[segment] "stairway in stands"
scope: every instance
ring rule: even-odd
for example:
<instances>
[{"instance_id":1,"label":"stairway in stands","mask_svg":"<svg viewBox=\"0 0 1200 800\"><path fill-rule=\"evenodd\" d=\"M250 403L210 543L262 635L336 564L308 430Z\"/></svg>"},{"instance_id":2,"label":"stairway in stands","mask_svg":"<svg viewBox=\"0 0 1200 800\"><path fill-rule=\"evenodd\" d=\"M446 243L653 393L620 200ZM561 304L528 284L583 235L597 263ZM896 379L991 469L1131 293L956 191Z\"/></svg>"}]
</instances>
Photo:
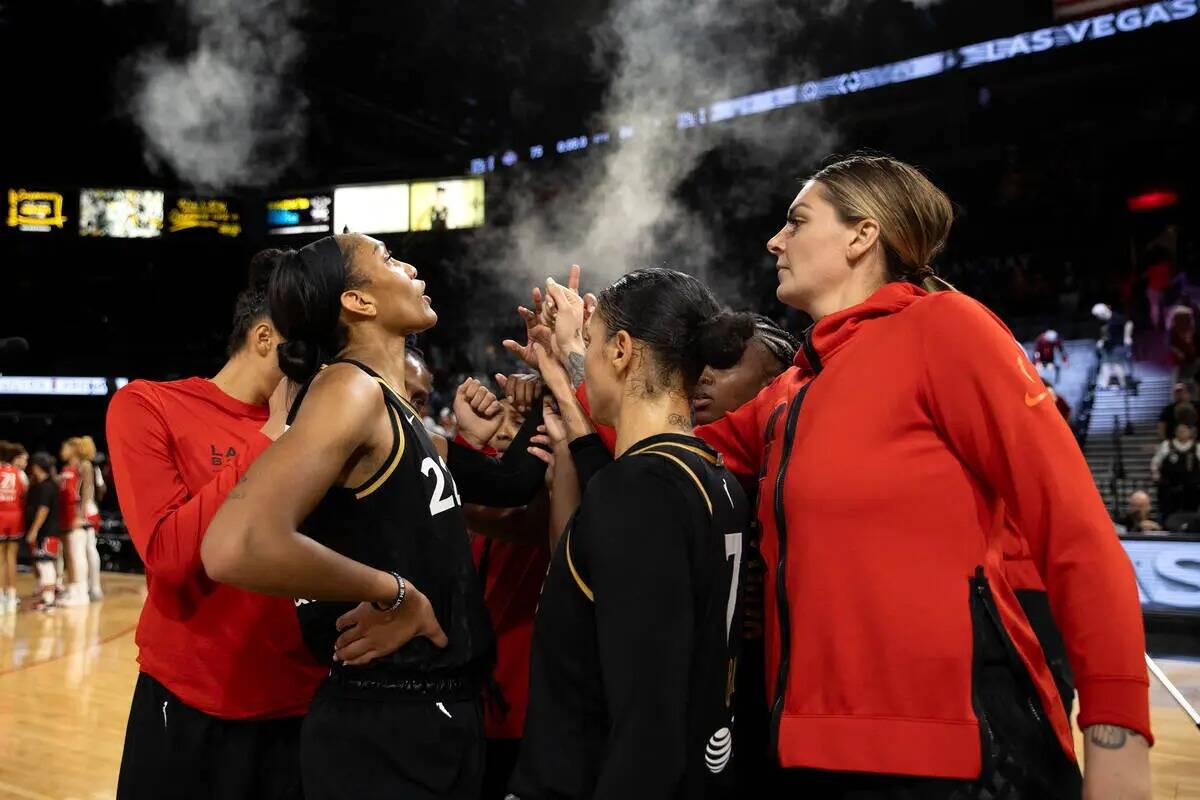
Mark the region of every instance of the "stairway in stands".
<instances>
[{"instance_id":1,"label":"stairway in stands","mask_svg":"<svg viewBox=\"0 0 1200 800\"><path fill-rule=\"evenodd\" d=\"M1136 392L1123 392L1117 389L1097 389L1084 452L1096 483L1110 512L1123 511L1129 494L1138 489L1148 490L1157 514L1157 500L1150 474L1150 461L1159 443L1157 435L1157 419L1163 408L1171 399L1170 373L1166 368L1141 362L1134 365L1134 375L1138 383ZM1113 469L1119 451L1124 468L1124 478L1114 482ZM1114 504L1114 488L1119 507Z\"/></svg>"},{"instance_id":2,"label":"stairway in stands","mask_svg":"<svg viewBox=\"0 0 1200 800\"><path fill-rule=\"evenodd\" d=\"M1084 339L1063 341L1067 354L1068 364L1059 368L1057 375L1051 370L1046 370L1042 375L1051 379L1057 393L1069 403L1074 411L1078 411L1089 386L1090 373L1097 359L1094 340ZM1033 354L1033 344L1028 341L1025 345L1026 353Z\"/></svg>"}]
</instances>

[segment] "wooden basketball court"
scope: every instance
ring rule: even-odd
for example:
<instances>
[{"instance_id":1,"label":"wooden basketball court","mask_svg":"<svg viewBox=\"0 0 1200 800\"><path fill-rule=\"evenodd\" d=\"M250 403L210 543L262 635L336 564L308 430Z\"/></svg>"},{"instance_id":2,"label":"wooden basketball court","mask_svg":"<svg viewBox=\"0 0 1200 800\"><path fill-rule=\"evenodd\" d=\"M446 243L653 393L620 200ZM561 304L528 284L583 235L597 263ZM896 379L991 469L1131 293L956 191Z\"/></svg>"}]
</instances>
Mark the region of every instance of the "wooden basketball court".
<instances>
[{"instance_id":1,"label":"wooden basketball court","mask_svg":"<svg viewBox=\"0 0 1200 800\"><path fill-rule=\"evenodd\" d=\"M105 601L81 608L60 609L49 615L29 611L27 599L20 613L0 616L0 798L18 800L111 800L114 796L128 707L137 671L134 630L145 595L144 579L140 576L105 574ZM1163 688L1152 681L1152 705L1157 744L1152 751L1155 800L1200 800L1200 734ZM1159 664L1193 703L1200 706L1200 662L1164 660ZM32 591L31 578L23 574L18 587L23 599Z\"/></svg>"}]
</instances>

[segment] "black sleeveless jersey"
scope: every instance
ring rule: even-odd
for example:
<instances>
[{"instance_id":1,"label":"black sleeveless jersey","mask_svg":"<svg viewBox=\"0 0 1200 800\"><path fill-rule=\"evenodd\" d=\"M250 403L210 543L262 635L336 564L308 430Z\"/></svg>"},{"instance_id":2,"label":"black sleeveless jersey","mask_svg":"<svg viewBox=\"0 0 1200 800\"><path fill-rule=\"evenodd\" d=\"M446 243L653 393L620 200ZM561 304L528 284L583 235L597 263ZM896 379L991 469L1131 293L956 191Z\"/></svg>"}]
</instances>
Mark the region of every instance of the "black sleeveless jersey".
<instances>
[{"instance_id":1,"label":"black sleeveless jersey","mask_svg":"<svg viewBox=\"0 0 1200 800\"><path fill-rule=\"evenodd\" d=\"M332 487L299 528L302 533L345 556L375 568L399 573L426 594L450 643L442 650L420 636L390 655L361 668L333 664L333 672L344 679L380 683L448 676L484 677L492 664L493 638L481 588L471 555L465 519L457 487L415 410L378 375L359 362L348 362L362 369L379 382L393 431L393 448L377 472L357 487ZM320 663L331 663L337 637L336 620L356 604L296 599L297 611L304 640Z\"/></svg>"},{"instance_id":2,"label":"black sleeveless jersey","mask_svg":"<svg viewBox=\"0 0 1200 800\"><path fill-rule=\"evenodd\" d=\"M519 800L606 797L709 798L728 796L732 790L732 697L740 632L739 590L742 546L752 513L743 491L712 449L695 437L667 434L644 439L589 480L580 507L553 554L537 613L531 658L531 692L521 753L510 787Z\"/></svg>"}]
</instances>

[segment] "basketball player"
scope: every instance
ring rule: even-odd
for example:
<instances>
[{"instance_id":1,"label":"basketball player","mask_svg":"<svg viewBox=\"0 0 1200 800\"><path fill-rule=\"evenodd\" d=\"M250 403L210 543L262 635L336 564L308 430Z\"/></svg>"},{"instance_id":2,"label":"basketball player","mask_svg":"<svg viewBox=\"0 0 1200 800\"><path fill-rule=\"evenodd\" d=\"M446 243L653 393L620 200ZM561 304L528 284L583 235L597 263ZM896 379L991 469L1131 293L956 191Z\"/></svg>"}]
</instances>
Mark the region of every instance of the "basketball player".
<instances>
[{"instance_id":1,"label":"basketball player","mask_svg":"<svg viewBox=\"0 0 1200 800\"><path fill-rule=\"evenodd\" d=\"M476 451L429 437L404 391L405 336L431 327L437 319L413 266L394 260L382 242L357 234L342 234L280 256L269 294L272 316L286 340L278 349L281 369L304 387L293 405L292 424L263 455L217 513L200 548L205 568L215 579L253 589L295 597L306 641L318 657L332 660L330 672L316 695L302 733L302 771L305 798L477 798L483 763L480 692L491 666L492 636L468 542L461 502L521 505L530 499L542 482L545 469L516 442L499 465ZM499 424L497 400L476 381L460 386L455 403L461 432L481 448ZM526 441L539 420L532 414L517 442Z\"/></svg>"},{"instance_id":2,"label":"basketball player","mask_svg":"<svg viewBox=\"0 0 1200 800\"><path fill-rule=\"evenodd\" d=\"M26 472L29 462L29 455L25 448L19 443L10 443L13 454L11 458L10 463L18 470L21 481L26 487L30 484Z\"/></svg>"},{"instance_id":3,"label":"basketball player","mask_svg":"<svg viewBox=\"0 0 1200 800\"><path fill-rule=\"evenodd\" d=\"M17 612L18 602L15 585L17 551L25 530L24 500L26 491L21 472L12 462L16 454L16 446L8 442L2 442L0 452L0 614Z\"/></svg>"},{"instance_id":4,"label":"basketball player","mask_svg":"<svg viewBox=\"0 0 1200 800\"><path fill-rule=\"evenodd\" d=\"M747 498L714 451L692 435L691 395L704 364L735 362L745 337L733 332L747 327L746 319L721 313L711 294L693 277L664 268L631 272L601 293L597 310L588 320L585 366L589 399L597 421L616 426L616 460L588 481L581 504L553 554L535 624L531 672L531 694L521 753L510 788L520 800L549 798L718 797L729 789L730 731L737 595L742 539L751 518ZM576 404L565 373L538 344L539 360L565 414ZM572 450L603 447L593 435L575 440Z\"/></svg>"},{"instance_id":5,"label":"basketball player","mask_svg":"<svg viewBox=\"0 0 1200 800\"><path fill-rule=\"evenodd\" d=\"M136 380L117 392L109 406L107 428L113 474L125 522L146 570L148 594L137 629L140 672L131 705L117 794L121 800L179 797L202 800L299 798L299 723L324 672L303 645L292 602L215 583L204 571L199 550L205 529L221 501L271 441L272 425L267 398L285 415L286 397L274 347L280 339L268 316L265 292L273 251L263 251L251 261L249 286L237 297L225 364L212 380L198 377L163 383Z\"/></svg>"},{"instance_id":6,"label":"basketball player","mask_svg":"<svg viewBox=\"0 0 1200 800\"><path fill-rule=\"evenodd\" d=\"M752 335L745 341L742 353L736 363L726 369L707 364L698 381L693 398L693 407L696 425L707 424L736 409L752 399L790 365L800 347L800 341L763 315L752 314Z\"/></svg>"},{"instance_id":7,"label":"basketball player","mask_svg":"<svg viewBox=\"0 0 1200 800\"><path fill-rule=\"evenodd\" d=\"M65 590L58 603L62 608L88 605L85 517L83 511L83 492L85 486L82 475L82 461L74 437L63 441L60 450L60 459L64 465L60 473L60 517L59 521L65 561Z\"/></svg>"},{"instance_id":8,"label":"basketball player","mask_svg":"<svg viewBox=\"0 0 1200 800\"><path fill-rule=\"evenodd\" d=\"M100 576L101 564L97 544L97 535L101 520L98 504L104 484L99 470L94 463L97 453L96 445L92 437L84 435L71 440L79 457L81 514L84 521L84 534L83 541L86 570L86 582L88 598L92 603L103 599Z\"/></svg>"},{"instance_id":9,"label":"basketball player","mask_svg":"<svg viewBox=\"0 0 1200 800\"><path fill-rule=\"evenodd\" d=\"M433 375L421 351L414 347L407 347L406 351L405 368L405 389L413 407L418 413L418 419L423 422L427 418L431 418L431 397L433 393Z\"/></svg>"},{"instance_id":10,"label":"basketball player","mask_svg":"<svg viewBox=\"0 0 1200 800\"><path fill-rule=\"evenodd\" d=\"M37 575L39 597L34 606L35 610L50 612L56 607L55 588L55 564L61 545L58 535L59 505L59 490L56 479L54 458L48 453L36 452L30 461L31 479L25 498L25 517L28 523L27 542L29 546Z\"/></svg>"}]
</instances>

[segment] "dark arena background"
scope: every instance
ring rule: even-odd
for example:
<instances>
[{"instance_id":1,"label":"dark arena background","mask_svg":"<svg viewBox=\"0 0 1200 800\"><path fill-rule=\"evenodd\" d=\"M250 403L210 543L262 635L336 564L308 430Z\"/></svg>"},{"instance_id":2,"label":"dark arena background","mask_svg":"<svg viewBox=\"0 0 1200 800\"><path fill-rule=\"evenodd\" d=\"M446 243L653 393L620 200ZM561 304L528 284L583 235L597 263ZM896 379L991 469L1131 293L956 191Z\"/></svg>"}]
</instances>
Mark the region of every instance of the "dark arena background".
<instances>
[{"instance_id":1,"label":"dark arena background","mask_svg":"<svg viewBox=\"0 0 1200 800\"><path fill-rule=\"evenodd\" d=\"M235 298L247 284L249 259L263 248L296 248L342 230L370 234L419 270L440 321L416 339L435 377L430 424L440 424L461 380L529 371L499 343L525 336L517 308L548 275L563 282L571 264L583 266L583 291L596 291L638 267L668 265L703 279L726 307L762 313L798 336L812 320L776 299L775 259L765 248L806 176L838 157L868 150L916 164L955 203L955 226L933 269L1001 317L1054 388L1136 573L1150 654L1162 674L1151 679L1153 798L1200 798L1200 732L1186 707L1200 704L1200 472L1179 492L1159 473L1173 402L1197 401L1195 321L1200 305L1200 7L1195 0L1130 3L1113 0L661 0L488 0L419 4L321 0L69 0L53 3L0 0L0 48L6 68L0 171L0 440L57 456L64 440L87 435L107 454L105 416L112 394L131 381L214 376L224 363ZM96 534L104 572L104 599L81 607L35 611L34 574L22 543L16 585L20 603L0 615L0 798L114 798L137 656L133 631L146 594L142 562L126 527L104 458L96 468L110 480ZM1132 347L1115 360L1100 346L1099 303L1132 322ZM1134 516L1137 492L1149 494L1149 513Z\"/></svg>"}]
</instances>

